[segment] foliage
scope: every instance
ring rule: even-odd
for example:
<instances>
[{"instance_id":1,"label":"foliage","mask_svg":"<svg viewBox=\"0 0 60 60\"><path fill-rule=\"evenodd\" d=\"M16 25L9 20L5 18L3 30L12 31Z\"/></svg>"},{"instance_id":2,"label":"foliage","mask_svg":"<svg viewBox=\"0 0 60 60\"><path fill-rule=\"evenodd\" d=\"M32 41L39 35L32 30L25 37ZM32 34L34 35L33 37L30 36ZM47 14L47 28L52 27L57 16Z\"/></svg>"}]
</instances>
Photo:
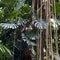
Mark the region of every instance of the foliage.
<instances>
[{"instance_id":1,"label":"foliage","mask_svg":"<svg viewBox=\"0 0 60 60\"><path fill-rule=\"evenodd\" d=\"M13 19L17 17L20 17L24 19L28 19L32 16L31 7L29 5L25 4L24 5L23 4L19 10L13 10L12 14L11 14L10 18Z\"/></svg>"},{"instance_id":2,"label":"foliage","mask_svg":"<svg viewBox=\"0 0 60 60\"><path fill-rule=\"evenodd\" d=\"M29 19L32 15L31 9L30 5L26 4L23 4L25 0L21 1L23 0L1 0L0 4L1 2L1 4L0 8L1 6L3 10L0 10L4 13L0 13L0 21L3 22L4 20L4 22L9 20L9 19L13 21L15 21L13 20L17 18L15 17L20 17L24 19ZM3 16L2 17L2 15L3 15Z\"/></svg>"},{"instance_id":3,"label":"foliage","mask_svg":"<svg viewBox=\"0 0 60 60\"><path fill-rule=\"evenodd\" d=\"M18 47L20 47L21 44L20 43L22 38L22 39L23 42L25 40L27 43L31 45L35 44L37 38L38 39L40 35L38 34L40 32L38 31L39 29L34 29L35 27L34 26L32 30L29 30L30 29L29 26L32 23L30 21L28 21L29 20L31 19L32 16L32 8L31 5L32 3L31 3L31 0L27 0L25 1L26 4L23 4L24 3L24 0L1 0L1 2L0 2L2 6L2 9L0 9L0 20L1 20L1 22L4 22L5 21L5 19L10 19L10 22L12 20L13 21L15 19L15 20L21 20L19 21L20 25L19 25L19 29L17 28L17 31L18 33L16 33L19 37L16 37L16 42L15 43L16 43L16 46L17 46L18 50L19 48ZM1 58L0 60L4 60L4 58L6 58L9 59L13 55L11 54L10 50L3 45L0 45L0 58ZM7 38L5 39L7 42L6 42L6 46L8 46L10 49L11 45L13 44L14 36L12 36L13 34L10 34L9 33L7 34L5 33L5 35L4 35L5 37L3 37L3 40L4 38ZM57 9L56 9L56 12L58 15L60 14L59 7L60 6L60 3L56 3L56 7ZM24 33L25 36L22 37L22 32ZM53 47L55 49L55 44L53 43ZM21 4L18 1L21 1L22 2ZM35 25L38 25L37 21ZM20 9L15 9L16 7ZM26 30L26 27L28 28L28 30ZM0 31L2 31L2 28L0 28L1 30ZM10 33L13 33L10 31ZM24 31L22 31L23 29ZM39 27L40 25L38 26ZM31 42L34 41L34 42ZM17 5L17 4L19 4ZM18 19L18 18L20 18ZM29 23L27 24L27 23ZM23 25L23 27L22 26ZM19 33L19 32L21 32ZM17 42L17 41L19 41ZM22 1L23 1L23 2ZM31 4L30 3L31 3ZM19 6L18 6L19 5ZM53 8L53 7L52 7ZM17 18L17 19L16 19ZM3 21L2 21L3 20ZM28 21L28 22L27 21ZM17 22L16 22L17 23ZM52 25L52 24L51 24ZM21 28L22 27L22 28ZM25 30L24 29L25 29ZM19 31L18 31L19 30ZM38 32L37 31L38 31ZM8 35L9 34L9 35ZM9 36L10 35L10 36ZM38 35L39 35L39 36ZM10 37L11 36L11 37ZM7 40L6 40L7 39ZM7 40L8 40L8 41ZM4 42L5 43L5 42ZM19 44L18 44L19 43ZM17 45L18 45L18 46ZM21 49L21 48L20 49ZM18 51L17 52L18 52Z\"/></svg>"},{"instance_id":4,"label":"foliage","mask_svg":"<svg viewBox=\"0 0 60 60\"><path fill-rule=\"evenodd\" d=\"M0 34L2 34L3 29L4 28L0 27Z\"/></svg>"},{"instance_id":5,"label":"foliage","mask_svg":"<svg viewBox=\"0 0 60 60\"><path fill-rule=\"evenodd\" d=\"M25 0L25 3L31 5L32 5L32 0Z\"/></svg>"},{"instance_id":6,"label":"foliage","mask_svg":"<svg viewBox=\"0 0 60 60\"><path fill-rule=\"evenodd\" d=\"M50 10L51 8L50 12L54 14L55 13L54 10L56 7L56 15L57 19L60 19L60 2L56 2L55 4L55 8L53 4L49 7L51 7Z\"/></svg>"},{"instance_id":7,"label":"foliage","mask_svg":"<svg viewBox=\"0 0 60 60\"><path fill-rule=\"evenodd\" d=\"M5 19L9 18L11 14L14 9L14 7L17 2L17 0L3 0L3 1L6 6L4 8L4 19Z\"/></svg>"},{"instance_id":8,"label":"foliage","mask_svg":"<svg viewBox=\"0 0 60 60\"><path fill-rule=\"evenodd\" d=\"M4 13L3 9L0 9L0 22L4 21L4 15L3 17Z\"/></svg>"},{"instance_id":9,"label":"foliage","mask_svg":"<svg viewBox=\"0 0 60 60\"><path fill-rule=\"evenodd\" d=\"M8 59L11 58L12 55L9 49L8 48L1 44L0 45L0 60Z\"/></svg>"},{"instance_id":10,"label":"foliage","mask_svg":"<svg viewBox=\"0 0 60 60\"><path fill-rule=\"evenodd\" d=\"M1 0L2 3L6 5L5 6L9 7L13 7L17 1L18 0Z\"/></svg>"},{"instance_id":11,"label":"foliage","mask_svg":"<svg viewBox=\"0 0 60 60\"><path fill-rule=\"evenodd\" d=\"M60 16L60 2L56 2L56 14Z\"/></svg>"},{"instance_id":12,"label":"foliage","mask_svg":"<svg viewBox=\"0 0 60 60\"><path fill-rule=\"evenodd\" d=\"M20 12L22 12L20 14L21 18L26 19L27 18L28 19L32 16L31 7L29 5L25 4L20 8Z\"/></svg>"}]
</instances>

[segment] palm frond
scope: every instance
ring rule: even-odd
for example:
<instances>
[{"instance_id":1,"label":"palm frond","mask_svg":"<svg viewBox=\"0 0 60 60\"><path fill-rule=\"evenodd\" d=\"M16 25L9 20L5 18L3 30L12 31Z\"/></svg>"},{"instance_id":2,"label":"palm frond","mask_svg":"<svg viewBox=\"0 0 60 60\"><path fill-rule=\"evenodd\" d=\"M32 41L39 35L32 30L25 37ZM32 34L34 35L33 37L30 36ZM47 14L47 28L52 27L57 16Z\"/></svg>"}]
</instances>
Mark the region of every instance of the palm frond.
<instances>
[{"instance_id":1,"label":"palm frond","mask_svg":"<svg viewBox=\"0 0 60 60\"><path fill-rule=\"evenodd\" d=\"M5 57L7 58L7 59L11 57L12 57L12 55L9 49L3 45L1 43L0 46L0 56L2 60L4 56Z\"/></svg>"},{"instance_id":2,"label":"palm frond","mask_svg":"<svg viewBox=\"0 0 60 60\"><path fill-rule=\"evenodd\" d=\"M42 20L42 21L37 20L33 20L32 22L32 26L33 24L36 28L41 29L46 29L47 27L46 21Z\"/></svg>"},{"instance_id":3,"label":"palm frond","mask_svg":"<svg viewBox=\"0 0 60 60\"><path fill-rule=\"evenodd\" d=\"M22 25L22 26L26 25L29 21L30 20L26 19L19 18L18 23L17 21L17 25Z\"/></svg>"},{"instance_id":4,"label":"palm frond","mask_svg":"<svg viewBox=\"0 0 60 60\"><path fill-rule=\"evenodd\" d=\"M23 32L22 34L22 38L24 42L25 40L29 46L30 45L35 46L36 45L35 42L33 42L27 37L26 36Z\"/></svg>"}]
</instances>

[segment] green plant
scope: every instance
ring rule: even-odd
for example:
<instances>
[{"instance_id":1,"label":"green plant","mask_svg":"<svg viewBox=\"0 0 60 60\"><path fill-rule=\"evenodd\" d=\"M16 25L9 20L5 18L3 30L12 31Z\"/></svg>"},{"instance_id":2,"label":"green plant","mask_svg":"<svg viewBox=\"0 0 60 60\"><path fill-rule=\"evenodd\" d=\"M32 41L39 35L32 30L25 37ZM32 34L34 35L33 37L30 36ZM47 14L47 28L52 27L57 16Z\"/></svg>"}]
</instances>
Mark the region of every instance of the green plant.
<instances>
[{"instance_id":1,"label":"green plant","mask_svg":"<svg viewBox=\"0 0 60 60\"><path fill-rule=\"evenodd\" d=\"M9 49L3 45L1 43L0 45L0 60L8 59L12 57L12 55Z\"/></svg>"},{"instance_id":2,"label":"green plant","mask_svg":"<svg viewBox=\"0 0 60 60\"><path fill-rule=\"evenodd\" d=\"M15 19L17 17L24 18L22 19L27 19L31 18L32 14L31 7L29 5L25 4L21 6L19 10L13 10L12 14L10 16L11 19Z\"/></svg>"},{"instance_id":3,"label":"green plant","mask_svg":"<svg viewBox=\"0 0 60 60\"><path fill-rule=\"evenodd\" d=\"M56 14L59 15L60 15L60 2L56 2Z\"/></svg>"}]
</instances>

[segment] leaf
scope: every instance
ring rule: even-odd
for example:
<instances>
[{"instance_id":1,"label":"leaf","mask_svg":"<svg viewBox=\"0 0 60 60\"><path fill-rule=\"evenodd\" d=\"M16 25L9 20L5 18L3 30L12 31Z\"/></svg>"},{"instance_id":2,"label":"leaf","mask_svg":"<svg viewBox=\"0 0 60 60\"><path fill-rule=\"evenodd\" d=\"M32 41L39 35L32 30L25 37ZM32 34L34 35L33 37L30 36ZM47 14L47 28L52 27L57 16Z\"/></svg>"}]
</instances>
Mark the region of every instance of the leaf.
<instances>
[{"instance_id":1,"label":"leaf","mask_svg":"<svg viewBox=\"0 0 60 60\"><path fill-rule=\"evenodd\" d=\"M18 1L16 0L2 0L2 4L3 3L7 6L13 6L15 3L16 2Z\"/></svg>"},{"instance_id":2,"label":"leaf","mask_svg":"<svg viewBox=\"0 0 60 60\"><path fill-rule=\"evenodd\" d=\"M0 45L0 50L2 53L3 55L5 51L3 48L3 45Z\"/></svg>"},{"instance_id":3,"label":"leaf","mask_svg":"<svg viewBox=\"0 0 60 60\"><path fill-rule=\"evenodd\" d=\"M10 58L12 55L9 49L3 45L1 43L0 46L0 52L1 54L0 55L3 60L3 57Z\"/></svg>"},{"instance_id":4,"label":"leaf","mask_svg":"<svg viewBox=\"0 0 60 60\"><path fill-rule=\"evenodd\" d=\"M5 51L5 54L7 58L10 58L12 55L9 49L4 46L3 47Z\"/></svg>"}]
</instances>

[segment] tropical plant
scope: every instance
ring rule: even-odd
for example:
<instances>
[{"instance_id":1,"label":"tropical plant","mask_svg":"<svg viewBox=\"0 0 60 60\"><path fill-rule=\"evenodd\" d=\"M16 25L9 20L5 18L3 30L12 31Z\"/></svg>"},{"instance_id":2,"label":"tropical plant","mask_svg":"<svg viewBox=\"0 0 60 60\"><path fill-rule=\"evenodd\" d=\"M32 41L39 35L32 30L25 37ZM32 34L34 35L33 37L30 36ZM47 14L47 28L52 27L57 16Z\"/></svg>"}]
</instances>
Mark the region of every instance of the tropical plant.
<instances>
[{"instance_id":1,"label":"tropical plant","mask_svg":"<svg viewBox=\"0 0 60 60\"><path fill-rule=\"evenodd\" d=\"M30 0L29 1L27 0L26 1L24 0L1 0L1 3L0 1L2 9L0 9L0 16L1 22L3 22L7 19L8 21L8 19L13 22L15 20L16 23L13 24L17 24L15 25L19 26L15 29L14 30L14 31L11 31L12 30L10 26L10 29L6 30L8 29L5 30L8 31L4 33L2 37L4 38L2 39L6 39L4 41L2 40L5 44L7 46L12 50L11 47L11 45L12 45L15 43L15 45L13 46L12 47L16 48L15 47L17 48L17 51L18 49L20 53L20 50L24 50L20 48L22 47L22 45L23 47L26 45L23 46L23 44L25 43L22 44L21 41L27 42L26 43L27 46L27 44L30 45L34 45L35 47L36 43L36 39L37 39L41 36L37 33L39 33L39 29L41 28L40 24L41 25L39 21L37 20L32 21L31 17L32 19L32 13L33 15L32 10L31 4L28 3L32 1ZM3 45L2 44L4 43L0 44L0 59L3 60L6 58L9 59L12 55L9 49ZM45 29L46 29L46 22L43 21L42 24L43 25L42 28ZM16 34L16 36L15 39L16 37L15 41L14 40L14 36L12 36L14 33L15 30ZM60 14L58 12L60 11L56 10L58 11L57 14ZM14 50L14 54L16 51L16 50ZM24 4L24 1L25 1L26 4ZM54 43L53 46L55 46ZM13 40L14 42L13 44ZM28 46L25 47L26 48Z\"/></svg>"},{"instance_id":2,"label":"tropical plant","mask_svg":"<svg viewBox=\"0 0 60 60\"><path fill-rule=\"evenodd\" d=\"M23 19L27 19L31 18L32 14L32 11L30 10L32 10L30 6L26 4L25 4L21 6L19 10L13 10L12 14L10 15L10 19L16 19L16 17L19 17Z\"/></svg>"},{"instance_id":3,"label":"tropical plant","mask_svg":"<svg viewBox=\"0 0 60 60\"><path fill-rule=\"evenodd\" d=\"M8 48L1 44L0 45L0 60L5 60L6 58L6 60L11 58L12 56L11 52Z\"/></svg>"}]
</instances>

